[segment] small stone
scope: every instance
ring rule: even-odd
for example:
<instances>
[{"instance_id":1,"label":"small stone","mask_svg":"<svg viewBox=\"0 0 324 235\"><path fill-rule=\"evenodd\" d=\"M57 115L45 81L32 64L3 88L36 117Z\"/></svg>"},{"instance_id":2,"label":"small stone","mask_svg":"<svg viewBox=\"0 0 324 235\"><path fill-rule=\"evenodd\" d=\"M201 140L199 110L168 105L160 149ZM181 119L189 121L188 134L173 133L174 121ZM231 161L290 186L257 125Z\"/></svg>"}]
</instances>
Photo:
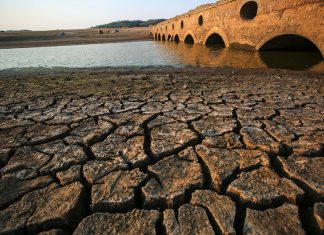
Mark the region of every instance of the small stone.
<instances>
[{"instance_id":1,"label":"small stone","mask_svg":"<svg viewBox=\"0 0 324 235\"><path fill-rule=\"evenodd\" d=\"M219 195L212 191L204 190L194 192L196 193L192 193L191 204L195 206L200 206L204 208L207 208L212 215L222 235L223 234L235 234L234 224L236 209L235 203L228 197Z\"/></svg>"},{"instance_id":2,"label":"small stone","mask_svg":"<svg viewBox=\"0 0 324 235\"><path fill-rule=\"evenodd\" d=\"M299 234L301 235L306 234L302 227L301 221L299 220L298 207L293 205L285 204L278 208L274 209L270 209L263 211L258 211L247 209L247 213L243 230L244 234L288 234Z\"/></svg>"},{"instance_id":3,"label":"small stone","mask_svg":"<svg viewBox=\"0 0 324 235\"><path fill-rule=\"evenodd\" d=\"M56 176L60 182L61 185L64 186L72 183L75 182L79 181L80 183L81 177L81 166L77 165L71 167L67 170L62 172L57 173Z\"/></svg>"},{"instance_id":4,"label":"small stone","mask_svg":"<svg viewBox=\"0 0 324 235\"><path fill-rule=\"evenodd\" d=\"M156 234L157 232L155 228L157 223L159 219L159 212L154 210L149 211L136 209L128 213L119 214L101 213L96 213L92 215L85 218L79 225L73 234L76 235L101 234L109 234L113 235L126 234Z\"/></svg>"},{"instance_id":5,"label":"small stone","mask_svg":"<svg viewBox=\"0 0 324 235\"><path fill-rule=\"evenodd\" d=\"M303 185L304 190L308 191L316 198L320 199L320 200L324 199L324 158L321 157L313 158L294 156L290 156L287 160L282 157L277 157L283 170L289 177L299 182Z\"/></svg>"},{"instance_id":6,"label":"small stone","mask_svg":"<svg viewBox=\"0 0 324 235\"><path fill-rule=\"evenodd\" d=\"M143 182L147 179L148 176L137 169L132 171L122 171L112 172L94 184L92 188L92 203L91 207L93 211L97 212L104 211L115 212L122 211L126 211L130 209L135 208L136 202L134 189L139 188Z\"/></svg>"},{"instance_id":7,"label":"small stone","mask_svg":"<svg viewBox=\"0 0 324 235\"><path fill-rule=\"evenodd\" d=\"M201 168L199 163L187 161L180 158L176 156L171 156L160 161L156 164L152 166L149 166L148 170L154 174L158 178L151 178L142 190L144 199L144 205L146 208L150 208L158 206L163 207L173 207L179 204L184 201L186 193L192 190L201 188L203 185L203 177Z\"/></svg>"},{"instance_id":8,"label":"small stone","mask_svg":"<svg viewBox=\"0 0 324 235\"><path fill-rule=\"evenodd\" d=\"M238 197L240 203L255 207L264 207L272 205L273 203L284 202L290 202L295 204L301 200L304 196L304 192L296 185L290 180L284 178L280 178L277 174L268 168L262 166L261 168L251 172L242 173L239 178L233 181L228 187L227 192L232 195Z\"/></svg>"},{"instance_id":9,"label":"small stone","mask_svg":"<svg viewBox=\"0 0 324 235\"><path fill-rule=\"evenodd\" d=\"M206 213L204 209L200 207L193 206L189 204L185 204L179 208L179 221L181 234L191 234L202 235L211 234L209 235L215 234Z\"/></svg>"}]
</instances>

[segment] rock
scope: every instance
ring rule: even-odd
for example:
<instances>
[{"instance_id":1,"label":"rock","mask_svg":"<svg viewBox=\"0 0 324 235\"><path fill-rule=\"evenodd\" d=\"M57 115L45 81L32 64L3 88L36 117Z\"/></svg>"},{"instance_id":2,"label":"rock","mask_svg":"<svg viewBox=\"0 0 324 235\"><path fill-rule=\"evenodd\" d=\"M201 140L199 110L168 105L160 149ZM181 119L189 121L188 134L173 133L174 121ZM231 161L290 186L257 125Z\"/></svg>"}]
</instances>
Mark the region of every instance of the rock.
<instances>
[{"instance_id":1,"label":"rock","mask_svg":"<svg viewBox=\"0 0 324 235\"><path fill-rule=\"evenodd\" d=\"M73 234L76 235L82 235L95 234L100 235L109 234L113 235L124 234L156 234L157 232L155 228L157 223L159 219L159 212L154 210L150 211L136 209L128 213L120 214L100 213L96 213L92 215L85 218L79 225Z\"/></svg>"},{"instance_id":2,"label":"rock","mask_svg":"<svg viewBox=\"0 0 324 235\"><path fill-rule=\"evenodd\" d=\"M324 152L324 132L315 132L317 133L308 134L304 136L301 136L298 140L294 142L290 145L293 149L293 154L302 156L313 157L318 157L323 156Z\"/></svg>"},{"instance_id":3,"label":"rock","mask_svg":"<svg viewBox=\"0 0 324 235\"><path fill-rule=\"evenodd\" d=\"M71 135L74 136L79 137L85 145L90 145L94 143L103 135L109 133L113 126L110 122L100 119L97 125L94 119L88 119L82 122L81 122L79 126L71 132Z\"/></svg>"},{"instance_id":4,"label":"rock","mask_svg":"<svg viewBox=\"0 0 324 235\"><path fill-rule=\"evenodd\" d=\"M69 128L67 126L63 125L52 125L36 124L26 129L27 133L25 134L25 138L27 138L29 144L32 145L42 144L43 143L52 141L57 139L65 135L69 132Z\"/></svg>"},{"instance_id":5,"label":"rock","mask_svg":"<svg viewBox=\"0 0 324 235\"><path fill-rule=\"evenodd\" d=\"M40 235L64 235L64 232L60 229L54 229L52 230L39 233L37 234Z\"/></svg>"},{"instance_id":6,"label":"rock","mask_svg":"<svg viewBox=\"0 0 324 235\"><path fill-rule=\"evenodd\" d=\"M272 121L264 121L262 122L266 125L266 129L268 133L272 135L277 141L282 142L289 143L295 140L295 136L293 132L292 132L285 126L281 124L276 123Z\"/></svg>"},{"instance_id":7,"label":"rock","mask_svg":"<svg viewBox=\"0 0 324 235\"><path fill-rule=\"evenodd\" d=\"M284 178L280 178L277 174L268 168L264 167L251 172L242 173L239 178L233 181L228 187L227 192L232 195L237 197L241 204L247 204L248 206L259 207L263 208L281 202L290 202L295 204L301 200L304 196L304 192L296 185L290 180Z\"/></svg>"},{"instance_id":8,"label":"rock","mask_svg":"<svg viewBox=\"0 0 324 235\"><path fill-rule=\"evenodd\" d=\"M88 183L92 185L93 184L98 180L110 173L114 171L123 170L127 170L128 166L125 162L121 161L88 161L83 167L83 174Z\"/></svg>"},{"instance_id":9,"label":"rock","mask_svg":"<svg viewBox=\"0 0 324 235\"><path fill-rule=\"evenodd\" d=\"M278 157L279 162L283 171L291 178L300 184L303 188L305 190L311 193L312 196L320 200L324 200L324 158L320 157L312 158L302 157L293 155L286 159L282 157Z\"/></svg>"},{"instance_id":10,"label":"rock","mask_svg":"<svg viewBox=\"0 0 324 235\"><path fill-rule=\"evenodd\" d=\"M95 183L92 188L92 202L91 207L93 211L98 212L106 211L111 212L115 212L126 211L130 209L135 208L136 204L135 192L134 190L139 188L147 178L148 176L137 169L132 171L122 171L112 172L100 180Z\"/></svg>"},{"instance_id":11,"label":"rock","mask_svg":"<svg viewBox=\"0 0 324 235\"><path fill-rule=\"evenodd\" d=\"M263 211L258 211L247 209L247 213L243 230L244 234L299 234L306 234L302 227L301 221L299 220L298 207L293 205L285 204L278 208L274 209L270 209Z\"/></svg>"},{"instance_id":12,"label":"rock","mask_svg":"<svg viewBox=\"0 0 324 235\"><path fill-rule=\"evenodd\" d=\"M23 136L24 136L25 128L21 127L16 127L18 128L15 128L7 130L0 130L0 148L3 149L21 146L21 145L27 141Z\"/></svg>"},{"instance_id":13,"label":"rock","mask_svg":"<svg viewBox=\"0 0 324 235\"><path fill-rule=\"evenodd\" d=\"M10 159L7 165L0 171L2 174L6 174L11 173L16 171L29 169L30 170L36 171L38 170L48 162L51 158L49 155L35 151L32 147L27 146L25 147L19 148L15 153Z\"/></svg>"},{"instance_id":14,"label":"rock","mask_svg":"<svg viewBox=\"0 0 324 235\"><path fill-rule=\"evenodd\" d=\"M194 234L198 235L215 234L208 218L206 213L204 209L200 207L196 207L189 204L185 204L179 208L179 216L178 214L181 234Z\"/></svg>"},{"instance_id":15,"label":"rock","mask_svg":"<svg viewBox=\"0 0 324 235\"><path fill-rule=\"evenodd\" d=\"M232 132L236 126L236 122L234 119L226 118L222 118L211 116L207 116L200 120L192 123L194 128L205 136L212 137L221 135Z\"/></svg>"},{"instance_id":16,"label":"rock","mask_svg":"<svg viewBox=\"0 0 324 235\"><path fill-rule=\"evenodd\" d=\"M54 155L59 151L65 149L66 147L62 140L59 140L55 141L47 143L40 145L34 146L34 149L40 152L42 152L50 155Z\"/></svg>"},{"instance_id":17,"label":"rock","mask_svg":"<svg viewBox=\"0 0 324 235\"><path fill-rule=\"evenodd\" d=\"M240 149L244 148L244 147L240 140L240 136L234 133L229 133L222 136L207 137L204 139L202 144L208 147L217 148L238 149Z\"/></svg>"},{"instance_id":18,"label":"rock","mask_svg":"<svg viewBox=\"0 0 324 235\"><path fill-rule=\"evenodd\" d=\"M278 154L280 151L280 147L281 147L279 143L274 141L268 134L261 129L256 127L250 127L243 127L241 130L241 134L243 137L243 141L249 150L250 149L259 150L271 153Z\"/></svg>"},{"instance_id":19,"label":"rock","mask_svg":"<svg viewBox=\"0 0 324 235\"><path fill-rule=\"evenodd\" d=\"M174 210L170 209L166 209L163 213L163 224L166 234L175 235L180 235L180 226L177 220Z\"/></svg>"},{"instance_id":20,"label":"rock","mask_svg":"<svg viewBox=\"0 0 324 235\"><path fill-rule=\"evenodd\" d=\"M176 156L171 156L160 161L156 164L148 167L149 172L150 172L156 177L150 179L142 190L145 208L162 207L166 207L170 208L178 205L185 201L186 193L196 189L202 188L204 179L203 177L201 168L199 163L187 161L180 158Z\"/></svg>"},{"instance_id":21,"label":"rock","mask_svg":"<svg viewBox=\"0 0 324 235\"><path fill-rule=\"evenodd\" d=\"M10 176L8 177L3 177L0 181L0 208L2 208L7 205L15 201L24 195L34 190L40 189L47 186L48 185L52 182L53 182L52 178L48 176L39 177L35 179L31 180L21 180L15 177Z\"/></svg>"},{"instance_id":22,"label":"rock","mask_svg":"<svg viewBox=\"0 0 324 235\"><path fill-rule=\"evenodd\" d=\"M209 116L217 117L222 118L232 118L233 116L234 109L233 107L221 104L217 105L211 105L211 106L214 111L209 114Z\"/></svg>"},{"instance_id":23,"label":"rock","mask_svg":"<svg viewBox=\"0 0 324 235\"><path fill-rule=\"evenodd\" d=\"M173 118L173 119L178 121L181 122L186 122L191 121L201 116L201 114L197 113L187 113L183 111L179 110L172 110L172 111L164 113L163 115L167 117Z\"/></svg>"},{"instance_id":24,"label":"rock","mask_svg":"<svg viewBox=\"0 0 324 235\"><path fill-rule=\"evenodd\" d=\"M59 180L61 185L64 186L70 184L74 182L81 181L81 166L77 165L71 167L67 170L62 172L57 173L56 176L58 180Z\"/></svg>"},{"instance_id":25,"label":"rock","mask_svg":"<svg viewBox=\"0 0 324 235\"><path fill-rule=\"evenodd\" d=\"M71 145L56 153L52 160L43 167L40 170L41 174L57 173L58 172L66 170L73 165L78 165L83 163L87 160L87 156L83 150L83 148L77 145Z\"/></svg>"},{"instance_id":26,"label":"rock","mask_svg":"<svg viewBox=\"0 0 324 235\"><path fill-rule=\"evenodd\" d=\"M317 224L317 227L319 234L323 234L324 230L324 203L322 202L318 202L320 203L315 203L314 208L314 217Z\"/></svg>"},{"instance_id":27,"label":"rock","mask_svg":"<svg viewBox=\"0 0 324 235\"><path fill-rule=\"evenodd\" d=\"M0 212L0 221L2 222L2 226L0 226L0 233L18 233L23 231L26 229L31 233L37 233L38 231L42 231L50 229L54 226L58 228L70 226L70 225L78 222L84 214L85 209L84 206L84 189L80 183L74 183L67 186L60 188L57 185L53 184L43 189L26 194L23 198L4 210Z\"/></svg>"},{"instance_id":28,"label":"rock","mask_svg":"<svg viewBox=\"0 0 324 235\"><path fill-rule=\"evenodd\" d=\"M168 124L161 126L153 128L151 132L151 149L155 157L159 158L163 156L171 155L175 151L180 148L195 142L199 140L195 133L190 130L186 124L180 123L174 123L172 124Z\"/></svg>"},{"instance_id":29,"label":"rock","mask_svg":"<svg viewBox=\"0 0 324 235\"><path fill-rule=\"evenodd\" d=\"M219 229L221 234L235 234L234 224L236 209L235 203L228 197L219 195L215 192L206 190L200 190L202 191L197 191L192 194L191 204L195 206L199 206L207 209L211 214Z\"/></svg>"},{"instance_id":30,"label":"rock","mask_svg":"<svg viewBox=\"0 0 324 235\"><path fill-rule=\"evenodd\" d=\"M9 160L10 155L11 153L11 149L0 149L0 168L7 164L7 163Z\"/></svg>"},{"instance_id":31,"label":"rock","mask_svg":"<svg viewBox=\"0 0 324 235\"><path fill-rule=\"evenodd\" d=\"M203 145L198 145L196 148L197 152L200 156L208 168L211 176L212 187L219 192L224 191L228 183L241 171L247 170L255 168L262 166L269 166L270 164L268 157L263 153L259 151L253 150L231 150L221 149L209 148Z\"/></svg>"},{"instance_id":32,"label":"rock","mask_svg":"<svg viewBox=\"0 0 324 235\"><path fill-rule=\"evenodd\" d=\"M118 135L112 134L102 142L96 144L91 147L91 149L94 155L97 160L113 160L122 161L122 159L120 155L120 153L122 150L122 145L126 138Z\"/></svg>"},{"instance_id":33,"label":"rock","mask_svg":"<svg viewBox=\"0 0 324 235\"><path fill-rule=\"evenodd\" d=\"M131 166L135 168L139 167L143 167L149 163L149 158L146 154L144 150L144 136L137 136L127 141L123 144L122 153L124 158Z\"/></svg>"}]
</instances>

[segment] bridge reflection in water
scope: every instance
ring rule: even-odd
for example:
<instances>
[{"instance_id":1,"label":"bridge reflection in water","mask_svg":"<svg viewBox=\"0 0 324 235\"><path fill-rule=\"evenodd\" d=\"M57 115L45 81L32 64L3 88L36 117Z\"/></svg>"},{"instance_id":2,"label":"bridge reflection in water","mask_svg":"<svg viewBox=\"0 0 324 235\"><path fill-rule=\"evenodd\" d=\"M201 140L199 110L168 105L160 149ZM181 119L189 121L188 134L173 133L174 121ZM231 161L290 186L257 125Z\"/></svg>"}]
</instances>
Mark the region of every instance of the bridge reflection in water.
<instances>
[{"instance_id":1,"label":"bridge reflection in water","mask_svg":"<svg viewBox=\"0 0 324 235\"><path fill-rule=\"evenodd\" d=\"M295 51L250 51L227 48L219 46L209 46L198 44L190 44L170 42L156 42L156 45L161 54L167 54L174 58L178 59L177 63L186 65L204 67L224 67L247 68L275 68L297 70L308 70L324 72L324 63L322 59L321 53L317 52L301 51L293 52Z\"/></svg>"}]
</instances>

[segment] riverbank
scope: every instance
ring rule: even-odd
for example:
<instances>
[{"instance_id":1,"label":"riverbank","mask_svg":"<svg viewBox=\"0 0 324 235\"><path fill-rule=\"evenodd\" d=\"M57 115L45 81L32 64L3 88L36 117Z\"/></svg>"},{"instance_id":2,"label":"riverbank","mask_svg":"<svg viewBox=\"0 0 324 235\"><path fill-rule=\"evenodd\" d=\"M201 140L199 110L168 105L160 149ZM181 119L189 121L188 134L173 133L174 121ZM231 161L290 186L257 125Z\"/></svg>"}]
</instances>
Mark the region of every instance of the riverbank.
<instances>
[{"instance_id":1,"label":"riverbank","mask_svg":"<svg viewBox=\"0 0 324 235\"><path fill-rule=\"evenodd\" d=\"M93 44L108 43L121 42L133 41L150 40L152 39L149 34L150 30L150 27L140 27L138 28L130 28L118 29L119 32L115 32L115 29L101 29L103 34L99 34L99 29L64 30L42 31L6 32L0 32L0 49L19 48L39 47L58 46L74 45Z\"/></svg>"},{"instance_id":2,"label":"riverbank","mask_svg":"<svg viewBox=\"0 0 324 235\"><path fill-rule=\"evenodd\" d=\"M323 205L324 133L324 74L312 72L295 72L265 69L211 69L183 68L142 68L10 70L0 72L0 233L36 233L49 230L54 234L124 233L147 234L195 233L210 234L217 232L228 234L241 234L245 231L262 234L270 233L311 234L320 234Z\"/></svg>"}]
</instances>

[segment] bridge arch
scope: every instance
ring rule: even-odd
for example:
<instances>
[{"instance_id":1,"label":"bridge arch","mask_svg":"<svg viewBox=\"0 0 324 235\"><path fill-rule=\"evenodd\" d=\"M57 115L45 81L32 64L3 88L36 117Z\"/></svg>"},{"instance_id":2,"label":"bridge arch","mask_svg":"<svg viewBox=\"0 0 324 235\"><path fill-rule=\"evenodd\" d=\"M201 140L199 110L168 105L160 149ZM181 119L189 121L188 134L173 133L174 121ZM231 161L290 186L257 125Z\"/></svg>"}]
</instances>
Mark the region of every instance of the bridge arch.
<instances>
[{"instance_id":1,"label":"bridge arch","mask_svg":"<svg viewBox=\"0 0 324 235\"><path fill-rule=\"evenodd\" d=\"M172 38L174 38L174 42L178 43L179 41L180 43L179 35L177 34Z\"/></svg>"},{"instance_id":2,"label":"bridge arch","mask_svg":"<svg viewBox=\"0 0 324 235\"><path fill-rule=\"evenodd\" d=\"M224 31L217 27L213 27L215 28L210 29L207 33L203 41L204 45L206 45L207 41L210 36L214 34L219 35L222 39L225 45L225 47L229 47L229 45L230 45L227 37Z\"/></svg>"},{"instance_id":3,"label":"bridge arch","mask_svg":"<svg viewBox=\"0 0 324 235\"><path fill-rule=\"evenodd\" d=\"M158 41L161 41L161 34L159 32L158 37Z\"/></svg>"},{"instance_id":4,"label":"bridge arch","mask_svg":"<svg viewBox=\"0 0 324 235\"><path fill-rule=\"evenodd\" d=\"M260 50L285 50L283 49L292 50L309 50L318 51L322 56L323 58L323 52L316 42L312 40L308 37L297 33L289 32L283 32L279 33L276 33L264 38L256 45L255 49L259 51Z\"/></svg>"},{"instance_id":5,"label":"bridge arch","mask_svg":"<svg viewBox=\"0 0 324 235\"><path fill-rule=\"evenodd\" d=\"M168 41L172 41L172 36L169 34L167 38Z\"/></svg>"},{"instance_id":6,"label":"bridge arch","mask_svg":"<svg viewBox=\"0 0 324 235\"><path fill-rule=\"evenodd\" d=\"M183 41L186 43L197 43L198 42L196 37L194 33L190 30L186 31L185 35L184 33L185 36ZM190 37L191 35L191 39ZM187 38L187 42L186 41Z\"/></svg>"},{"instance_id":7,"label":"bridge arch","mask_svg":"<svg viewBox=\"0 0 324 235\"><path fill-rule=\"evenodd\" d=\"M166 41L166 37L164 33L162 36L162 41Z\"/></svg>"}]
</instances>

